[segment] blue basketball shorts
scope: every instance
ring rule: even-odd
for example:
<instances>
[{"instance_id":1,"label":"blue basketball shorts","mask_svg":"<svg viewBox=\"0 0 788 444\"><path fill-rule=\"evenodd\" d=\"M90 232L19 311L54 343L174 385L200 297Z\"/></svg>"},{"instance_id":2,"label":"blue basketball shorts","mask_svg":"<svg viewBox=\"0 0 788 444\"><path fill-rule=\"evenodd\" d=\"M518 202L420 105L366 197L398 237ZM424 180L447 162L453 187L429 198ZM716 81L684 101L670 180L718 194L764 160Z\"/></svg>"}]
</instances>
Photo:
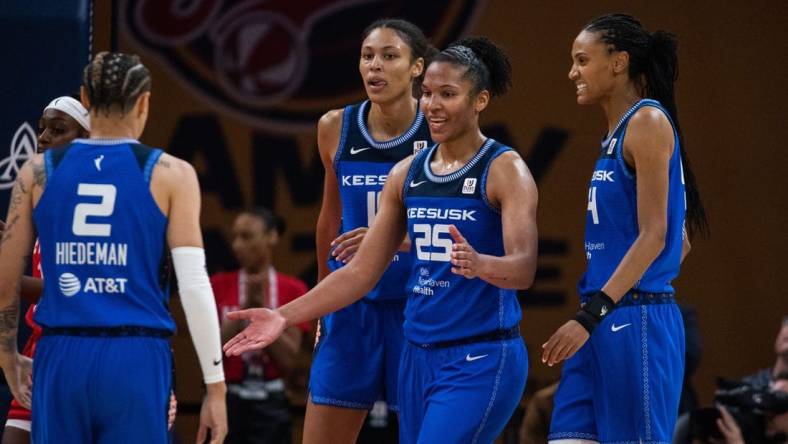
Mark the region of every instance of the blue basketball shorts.
<instances>
[{"instance_id":1,"label":"blue basketball shorts","mask_svg":"<svg viewBox=\"0 0 788 444\"><path fill-rule=\"evenodd\" d=\"M348 408L370 410L376 401L385 400L391 410L397 410L397 382L403 339L404 310L406 298L371 301L362 299L347 307L322 318L319 325L319 334L315 348L309 384L310 400L316 404Z\"/></svg>"},{"instance_id":2,"label":"blue basketball shorts","mask_svg":"<svg viewBox=\"0 0 788 444\"><path fill-rule=\"evenodd\" d=\"M623 306L614 309L594 331L589 341L571 358L564 363L560 383L555 396L549 439L551 443L582 439L608 444L640 443L647 444L670 444L672 439L683 381L685 344L683 322L679 309L671 296L659 301L641 304L650 295L644 295L633 303L631 296L626 295Z\"/></svg>"},{"instance_id":3,"label":"blue basketball shorts","mask_svg":"<svg viewBox=\"0 0 788 444\"><path fill-rule=\"evenodd\" d=\"M519 337L488 342L480 342L444 348L423 348L406 341L400 368L399 394L400 404L400 444L431 443L492 443L502 431L519 403L525 386L528 368L527 352L522 339Z\"/></svg>"},{"instance_id":4,"label":"blue basketball shorts","mask_svg":"<svg viewBox=\"0 0 788 444\"><path fill-rule=\"evenodd\" d=\"M32 440L37 443L63 443L128 444L137 443L156 444L169 442L166 422L172 379L172 358L168 339L145 337L96 337L43 335L38 343L33 368Z\"/></svg>"}]
</instances>

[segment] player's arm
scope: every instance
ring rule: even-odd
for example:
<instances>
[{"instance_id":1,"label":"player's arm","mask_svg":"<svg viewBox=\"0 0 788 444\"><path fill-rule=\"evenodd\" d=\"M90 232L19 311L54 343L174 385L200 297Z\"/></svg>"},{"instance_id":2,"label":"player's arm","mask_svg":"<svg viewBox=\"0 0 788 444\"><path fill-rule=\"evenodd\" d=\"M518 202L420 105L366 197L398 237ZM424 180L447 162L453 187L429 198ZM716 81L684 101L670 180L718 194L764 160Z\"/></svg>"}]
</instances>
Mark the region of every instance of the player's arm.
<instances>
[{"instance_id":1,"label":"player's arm","mask_svg":"<svg viewBox=\"0 0 788 444\"><path fill-rule=\"evenodd\" d=\"M328 112L322 116L318 124L318 146L319 154L325 170L322 202L316 229L316 249L318 269L318 282L329 274L327 263L331 242L339 231L341 222L341 202L339 194L339 188L334 167L334 157L338 148L342 124L343 110L337 109Z\"/></svg>"},{"instance_id":2,"label":"player's arm","mask_svg":"<svg viewBox=\"0 0 788 444\"><path fill-rule=\"evenodd\" d=\"M12 190L6 223L0 239L0 363L12 392L17 400L25 406L30 406L30 389L28 378L31 372L30 360L21 356L17 348L17 333L20 314L19 311L21 278L31 254L35 233L32 217L33 205L33 190L35 186L35 178L34 169L43 170L43 157L38 155L23 165Z\"/></svg>"},{"instance_id":3,"label":"player's arm","mask_svg":"<svg viewBox=\"0 0 788 444\"><path fill-rule=\"evenodd\" d=\"M406 220L402 197L402 187L413 157L409 157L394 166L382 191L380 210L360 246L355 258L345 266L330 274L308 293L276 310L262 309L252 309L228 313L229 318L250 320L250 326L223 346L226 354L237 355L246 351L266 347L276 340L284 329L316 318L337 310L350 304L361 298L372 289L388 266L401 243L406 230Z\"/></svg>"},{"instance_id":4,"label":"player's arm","mask_svg":"<svg viewBox=\"0 0 788 444\"><path fill-rule=\"evenodd\" d=\"M226 389L221 361L221 348L219 322L213 294L205 266L205 258L199 221L200 215L200 191L196 173L191 165L177 158L164 154L154 170L152 181L162 183L167 192L169 206L168 217L167 237L178 282L181 302L206 385L207 393L201 411L197 442L203 442L210 428L211 443L222 443L227 432L226 407L225 403Z\"/></svg>"},{"instance_id":5,"label":"player's arm","mask_svg":"<svg viewBox=\"0 0 788 444\"><path fill-rule=\"evenodd\" d=\"M452 272L471 278L478 277L499 288L522 289L530 287L533 282L536 266L538 242L536 215L538 196L536 185L524 161L516 152L506 152L497 157L491 164L487 184L488 200L501 209L501 214L505 255L500 257L476 252L453 226L450 230L455 242L453 246L452 257Z\"/></svg>"},{"instance_id":6,"label":"player's arm","mask_svg":"<svg viewBox=\"0 0 788 444\"><path fill-rule=\"evenodd\" d=\"M618 301L633 287L664 248L667 229L669 178L669 163L674 147L674 137L671 125L664 113L653 107L645 107L635 113L629 124L623 148L625 159L633 164L637 173L636 189L639 235L602 289L613 301Z\"/></svg>"},{"instance_id":7,"label":"player's arm","mask_svg":"<svg viewBox=\"0 0 788 444\"><path fill-rule=\"evenodd\" d=\"M37 303L43 291L43 280L29 276L21 276L21 289L20 291L21 297L30 303ZM0 239L5 227L4 221L0 220Z\"/></svg>"}]
</instances>

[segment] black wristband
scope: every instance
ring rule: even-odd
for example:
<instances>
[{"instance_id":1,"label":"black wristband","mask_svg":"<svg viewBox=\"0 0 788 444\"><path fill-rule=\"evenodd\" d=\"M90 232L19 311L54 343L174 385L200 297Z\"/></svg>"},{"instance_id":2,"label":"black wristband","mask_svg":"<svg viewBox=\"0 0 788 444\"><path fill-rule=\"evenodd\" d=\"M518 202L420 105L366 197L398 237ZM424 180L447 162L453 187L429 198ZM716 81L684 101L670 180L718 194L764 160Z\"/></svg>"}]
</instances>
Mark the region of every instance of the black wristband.
<instances>
[{"instance_id":1,"label":"black wristband","mask_svg":"<svg viewBox=\"0 0 788 444\"><path fill-rule=\"evenodd\" d=\"M591 334L594 329L615 307L615 302L606 294L602 291L597 291L583 306L577 313L574 318L579 323Z\"/></svg>"}]
</instances>

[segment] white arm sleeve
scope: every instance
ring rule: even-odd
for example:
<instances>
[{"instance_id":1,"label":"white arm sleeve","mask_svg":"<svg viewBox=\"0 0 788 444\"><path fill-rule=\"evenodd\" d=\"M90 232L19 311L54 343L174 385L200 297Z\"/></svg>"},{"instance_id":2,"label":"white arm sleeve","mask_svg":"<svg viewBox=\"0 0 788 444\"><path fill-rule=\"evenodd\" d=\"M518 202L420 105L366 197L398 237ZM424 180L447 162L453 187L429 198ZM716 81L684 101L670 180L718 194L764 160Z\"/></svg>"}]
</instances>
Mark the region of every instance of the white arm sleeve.
<instances>
[{"instance_id":1,"label":"white arm sleeve","mask_svg":"<svg viewBox=\"0 0 788 444\"><path fill-rule=\"evenodd\" d=\"M204 382L208 384L224 381L219 321L214 297L205 266L205 254L203 248L193 247L178 247L171 250L172 258L178 285L181 303L185 314L187 323L202 371Z\"/></svg>"}]
</instances>

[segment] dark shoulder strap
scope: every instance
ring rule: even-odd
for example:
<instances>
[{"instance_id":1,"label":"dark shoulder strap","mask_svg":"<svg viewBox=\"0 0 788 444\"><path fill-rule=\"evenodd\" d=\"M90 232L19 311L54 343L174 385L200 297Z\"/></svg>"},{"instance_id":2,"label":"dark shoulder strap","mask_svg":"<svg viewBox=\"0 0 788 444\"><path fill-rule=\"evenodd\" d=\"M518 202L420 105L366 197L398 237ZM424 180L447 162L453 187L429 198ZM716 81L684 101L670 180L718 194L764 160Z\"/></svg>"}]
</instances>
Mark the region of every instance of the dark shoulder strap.
<instances>
[{"instance_id":1,"label":"dark shoulder strap","mask_svg":"<svg viewBox=\"0 0 788 444\"><path fill-rule=\"evenodd\" d=\"M160 149L156 149L140 144L132 144L130 146L138 165L143 175L145 183L149 183L152 173L153 168L160 157L164 152Z\"/></svg>"}]
</instances>

